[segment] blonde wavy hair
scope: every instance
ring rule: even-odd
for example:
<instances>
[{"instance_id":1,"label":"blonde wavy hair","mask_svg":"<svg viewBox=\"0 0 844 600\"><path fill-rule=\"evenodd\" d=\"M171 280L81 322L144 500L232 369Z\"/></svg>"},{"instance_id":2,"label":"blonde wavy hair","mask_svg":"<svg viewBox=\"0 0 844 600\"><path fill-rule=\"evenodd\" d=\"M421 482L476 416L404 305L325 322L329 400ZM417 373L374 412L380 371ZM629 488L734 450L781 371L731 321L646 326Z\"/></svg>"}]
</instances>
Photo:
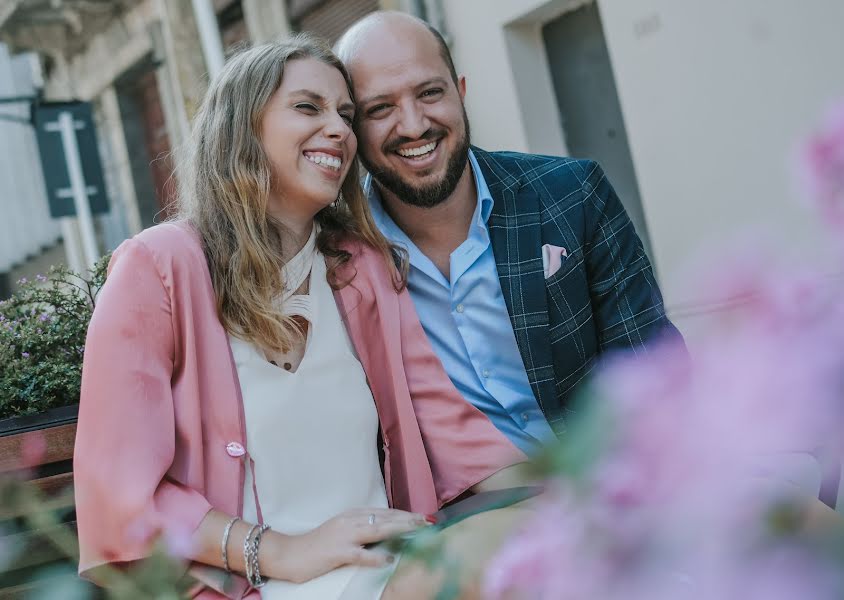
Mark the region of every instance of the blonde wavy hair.
<instances>
[{"instance_id":1,"label":"blonde wavy hair","mask_svg":"<svg viewBox=\"0 0 844 600\"><path fill-rule=\"evenodd\" d=\"M272 303L284 288L280 267L286 262L281 250L284 228L270 217L268 209L272 176L271 165L262 145L260 125L269 100L281 84L286 62L297 59L312 58L339 69L352 95L350 78L344 66L325 43L309 35L299 35L289 40L265 44L240 51L230 58L222 71L212 82L194 119L192 134L183 163L175 218L188 221L200 235L216 296L218 313L225 330L270 351L287 352L302 334L294 320L281 314ZM337 272L352 256L340 248L340 242L351 240L367 244L380 252L392 274L397 291L405 286L408 268L406 253L387 242L374 223L359 181L358 158L354 158L337 200L314 217L320 227L316 245L327 259L329 283L335 290L348 284L355 273L342 282Z\"/></svg>"}]
</instances>

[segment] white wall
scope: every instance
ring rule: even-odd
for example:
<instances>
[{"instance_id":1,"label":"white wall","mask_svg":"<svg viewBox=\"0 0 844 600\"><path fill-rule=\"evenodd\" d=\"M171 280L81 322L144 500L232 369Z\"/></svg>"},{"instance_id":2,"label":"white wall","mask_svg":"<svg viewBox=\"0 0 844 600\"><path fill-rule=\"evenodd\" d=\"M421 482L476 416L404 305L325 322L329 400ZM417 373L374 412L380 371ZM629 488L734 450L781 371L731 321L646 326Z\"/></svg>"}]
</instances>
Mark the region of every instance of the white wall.
<instances>
[{"instance_id":1,"label":"white wall","mask_svg":"<svg viewBox=\"0 0 844 600\"><path fill-rule=\"evenodd\" d=\"M38 254L46 247L55 244L61 234L57 222L50 218L46 192L34 128L28 121L30 114L29 106L25 103L8 103L0 105L0 116L24 120L20 123L0 118L0 216L0 273L9 272L13 267ZM32 96L35 92L33 81L35 58L32 54L23 54L12 57L4 44L0 44L0 97Z\"/></svg>"},{"instance_id":2,"label":"white wall","mask_svg":"<svg viewBox=\"0 0 844 600\"><path fill-rule=\"evenodd\" d=\"M793 184L790 161L796 144L816 125L827 106L837 98L844 99L844 34L844 3L839 0L743 0L737 3L732 0L598 0L612 60L654 251L669 303L677 306L691 300L680 273L689 255L715 248L749 228L769 228L781 242L781 251L823 259L817 218L798 201Z\"/></svg>"},{"instance_id":3,"label":"white wall","mask_svg":"<svg viewBox=\"0 0 844 600\"><path fill-rule=\"evenodd\" d=\"M723 243L748 228L770 227L782 242L781 251L823 256L817 219L796 200L788 164L796 142L818 122L823 111L835 98L844 98L844 34L844 3L840 0L707 0L598 0L630 143L657 268L669 308L685 332L695 328L698 320L687 316L689 304L695 304L681 274L689 258ZM579 0L444 0L446 19L457 66L468 78L467 106L476 143L489 148L562 153L565 147L540 30L541 25L583 2Z\"/></svg>"},{"instance_id":4,"label":"white wall","mask_svg":"<svg viewBox=\"0 0 844 600\"><path fill-rule=\"evenodd\" d=\"M562 154L565 147L552 85L537 18L533 21L527 17L537 11L544 11L549 5L558 11L577 4L579 0L557 0L553 2L538 0L443 0L447 34L452 38L452 52L458 72L467 76L467 108L472 128L473 142L484 148Z\"/></svg>"}]
</instances>

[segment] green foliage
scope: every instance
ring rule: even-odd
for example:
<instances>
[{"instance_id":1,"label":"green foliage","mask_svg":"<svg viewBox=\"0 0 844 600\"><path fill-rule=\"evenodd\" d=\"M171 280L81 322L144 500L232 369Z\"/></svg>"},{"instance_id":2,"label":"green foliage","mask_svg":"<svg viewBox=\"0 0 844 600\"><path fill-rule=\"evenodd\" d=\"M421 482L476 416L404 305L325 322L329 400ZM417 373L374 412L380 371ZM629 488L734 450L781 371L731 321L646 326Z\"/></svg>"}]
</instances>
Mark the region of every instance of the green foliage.
<instances>
[{"instance_id":1,"label":"green foliage","mask_svg":"<svg viewBox=\"0 0 844 600\"><path fill-rule=\"evenodd\" d=\"M92 270L83 277L64 266L53 267L48 277L39 276L33 281L23 281L19 291L9 299L0 303L0 418L28 415L59 407L78 403L81 378L82 359L88 324L91 318L97 293L105 281L109 255L99 260Z\"/></svg>"}]
</instances>

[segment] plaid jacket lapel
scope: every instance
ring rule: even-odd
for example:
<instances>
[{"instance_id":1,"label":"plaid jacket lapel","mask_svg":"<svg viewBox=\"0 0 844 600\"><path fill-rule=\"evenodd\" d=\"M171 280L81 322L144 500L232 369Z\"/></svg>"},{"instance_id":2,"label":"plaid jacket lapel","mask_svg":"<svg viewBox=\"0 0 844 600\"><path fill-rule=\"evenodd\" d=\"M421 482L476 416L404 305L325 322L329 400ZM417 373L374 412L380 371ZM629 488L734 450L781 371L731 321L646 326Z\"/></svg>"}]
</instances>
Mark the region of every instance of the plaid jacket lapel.
<instances>
[{"instance_id":1,"label":"plaid jacket lapel","mask_svg":"<svg viewBox=\"0 0 844 600\"><path fill-rule=\"evenodd\" d=\"M540 199L535 191L513 174L502 169L489 154L477 148L473 148L494 202L488 226L502 291L530 385L543 411L547 413L555 404L555 381L549 332L549 319L541 251Z\"/></svg>"}]
</instances>

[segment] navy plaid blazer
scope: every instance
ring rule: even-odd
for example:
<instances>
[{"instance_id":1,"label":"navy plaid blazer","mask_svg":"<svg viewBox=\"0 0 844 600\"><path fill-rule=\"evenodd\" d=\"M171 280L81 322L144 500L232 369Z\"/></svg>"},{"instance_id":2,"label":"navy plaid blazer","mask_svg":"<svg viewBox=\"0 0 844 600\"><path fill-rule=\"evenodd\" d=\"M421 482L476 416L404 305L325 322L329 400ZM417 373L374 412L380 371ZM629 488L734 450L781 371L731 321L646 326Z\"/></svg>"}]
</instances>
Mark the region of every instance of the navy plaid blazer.
<instances>
[{"instance_id":1,"label":"navy plaid blazer","mask_svg":"<svg viewBox=\"0 0 844 600\"><path fill-rule=\"evenodd\" d=\"M488 152L472 147L495 204L488 225L503 294L530 385L550 425L559 432L563 429L572 394L595 366L597 357L610 350L631 348L638 351L656 335L680 336L665 314L662 297L650 263L630 219L600 166L594 161L507 152ZM541 247L546 244L562 247L568 252L560 269L545 280Z\"/></svg>"}]
</instances>

